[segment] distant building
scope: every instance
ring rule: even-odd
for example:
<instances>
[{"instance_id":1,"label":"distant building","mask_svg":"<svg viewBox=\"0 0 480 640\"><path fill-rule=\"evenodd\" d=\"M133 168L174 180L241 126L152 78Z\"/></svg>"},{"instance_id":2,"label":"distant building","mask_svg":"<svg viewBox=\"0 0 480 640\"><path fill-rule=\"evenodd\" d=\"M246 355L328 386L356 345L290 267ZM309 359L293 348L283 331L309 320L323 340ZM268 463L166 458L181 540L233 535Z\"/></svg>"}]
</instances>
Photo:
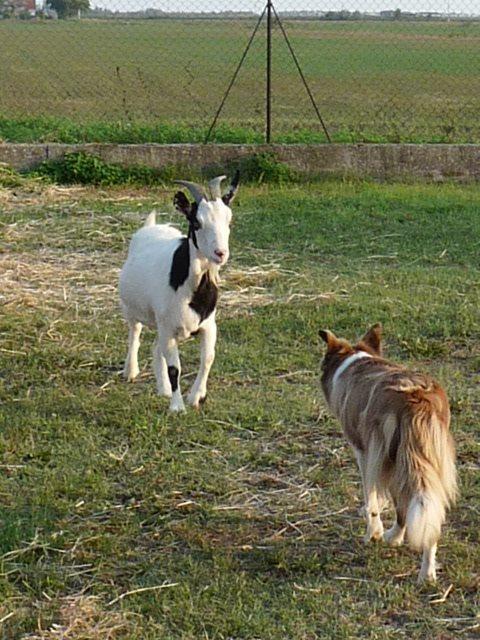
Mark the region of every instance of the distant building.
<instances>
[{"instance_id":1,"label":"distant building","mask_svg":"<svg viewBox=\"0 0 480 640\"><path fill-rule=\"evenodd\" d=\"M419 14L412 12L402 11L398 8L394 10L384 10L379 12L380 18L386 20L400 20L398 19L407 20L416 19Z\"/></svg>"},{"instance_id":2,"label":"distant building","mask_svg":"<svg viewBox=\"0 0 480 640\"><path fill-rule=\"evenodd\" d=\"M36 0L6 0L0 7L0 14L8 16L17 16L28 15L32 17L36 16Z\"/></svg>"},{"instance_id":3,"label":"distant building","mask_svg":"<svg viewBox=\"0 0 480 640\"><path fill-rule=\"evenodd\" d=\"M379 14L381 18L386 19L393 19L395 16L395 10L381 10Z\"/></svg>"}]
</instances>

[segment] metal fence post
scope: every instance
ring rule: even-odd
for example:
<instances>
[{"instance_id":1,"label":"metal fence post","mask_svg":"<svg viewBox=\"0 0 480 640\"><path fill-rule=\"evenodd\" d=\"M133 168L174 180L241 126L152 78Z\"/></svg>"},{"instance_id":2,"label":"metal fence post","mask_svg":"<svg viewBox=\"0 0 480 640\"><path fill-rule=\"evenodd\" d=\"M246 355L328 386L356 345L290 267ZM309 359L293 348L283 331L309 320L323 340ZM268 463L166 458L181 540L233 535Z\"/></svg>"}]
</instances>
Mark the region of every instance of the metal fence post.
<instances>
[{"instance_id":1,"label":"metal fence post","mask_svg":"<svg viewBox=\"0 0 480 640\"><path fill-rule=\"evenodd\" d=\"M272 49L271 32L272 4L272 0L267 0L267 38L266 61L266 143L271 143L271 77Z\"/></svg>"}]
</instances>

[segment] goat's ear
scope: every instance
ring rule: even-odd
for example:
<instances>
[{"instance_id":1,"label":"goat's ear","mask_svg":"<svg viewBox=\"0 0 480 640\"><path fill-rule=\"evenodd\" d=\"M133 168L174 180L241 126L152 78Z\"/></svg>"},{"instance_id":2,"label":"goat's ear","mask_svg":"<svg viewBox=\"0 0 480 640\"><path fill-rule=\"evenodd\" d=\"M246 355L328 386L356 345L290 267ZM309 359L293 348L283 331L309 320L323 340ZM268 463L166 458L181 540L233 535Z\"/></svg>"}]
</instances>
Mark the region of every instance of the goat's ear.
<instances>
[{"instance_id":1,"label":"goat's ear","mask_svg":"<svg viewBox=\"0 0 480 640\"><path fill-rule=\"evenodd\" d=\"M186 196L182 191L178 191L175 195L173 200L175 208L180 212L188 217L191 213L192 205Z\"/></svg>"},{"instance_id":2,"label":"goat's ear","mask_svg":"<svg viewBox=\"0 0 480 640\"><path fill-rule=\"evenodd\" d=\"M333 350L339 347L340 343L338 339L331 331L327 330L320 330L319 335L326 344L329 351Z\"/></svg>"},{"instance_id":3,"label":"goat's ear","mask_svg":"<svg viewBox=\"0 0 480 640\"><path fill-rule=\"evenodd\" d=\"M221 197L225 205L229 206L234 199L238 190L240 173L238 169L237 169L233 178L229 189L227 193Z\"/></svg>"},{"instance_id":4,"label":"goat's ear","mask_svg":"<svg viewBox=\"0 0 480 640\"><path fill-rule=\"evenodd\" d=\"M360 342L364 343L367 346L377 355L382 355L382 348L381 344L382 334L382 325L379 323L375 323L363 337Z\"/></svg>"}]
</instances>

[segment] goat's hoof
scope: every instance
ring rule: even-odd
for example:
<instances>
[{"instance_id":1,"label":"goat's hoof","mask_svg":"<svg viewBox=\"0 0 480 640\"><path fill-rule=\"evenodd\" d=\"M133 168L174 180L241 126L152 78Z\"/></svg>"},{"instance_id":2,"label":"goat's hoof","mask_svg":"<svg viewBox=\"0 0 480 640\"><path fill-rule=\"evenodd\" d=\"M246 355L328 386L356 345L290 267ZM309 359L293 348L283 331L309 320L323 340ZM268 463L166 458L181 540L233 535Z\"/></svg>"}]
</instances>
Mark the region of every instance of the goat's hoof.
<instances>
[{"instance_id":1,"label":"goat's hoof","mask_svg":"<svg viewBox=\"0 0 480 640\"><path fill-rule=\"evenodd\" d=\"M127 363L124 368L123 371L123 376L127 382L133 382L138 376L140 372L138 365L136 366L132 364Z\"/></svg>"},{"instance_id":2,"label":"goat's hoof","mask_svg":"<svg viewBox=\"0 0 480 640\"><path fill-rule=\"evenodd\" d=\"M202 397L201 397L196 404L192 405L192 406L195 410L199 411L205 403L206 401L206 395Z\"/></svg>"},{"instance_id":3,"label":"goat's hoof","mask_svg":"<svg viewBox=\"0 0 480 640\"><path fill-rule=\"evenodd\" d=\"M195 410L199 410L204 403L205 403L207 395L206 394L202 396L198 393L190 393L187 399L188 404L192 406Z\"/></svg>"},{"instance_id":4,"label":"goat's hoof","mask_svg":"<svg viewBox=\"0 0 480 640\"><path fill-rule=\"evenodd\" d=\"M173 413L181 413L185 412L185 406L181 405L173 405L175 406L170 406L170 412Z\"/></svg>"},{"instance_id":5,"label":"goat's hoof","mask_svg":"<svg viewBox=\"0 0 480 640\"><path fill-rule=\"evenodd\" d=\"M175 393L174 393L170 402L170 411L173 413L180 413L181 411L185 411L185 406L183 403L183 399L181 395L177 392Z\"/></svg>"},{"instance_id":6,"label":"goat's hoof","mask_svg":"<svg viewBox=\"0 0 480 640\"><path fill-rule=\"evenodd\" d=\"M127 357L124 362L123 373L124 378L129 382L133 381L138 376L140 372L138 360L134 358Z\"/></svg>"}]
</instances>

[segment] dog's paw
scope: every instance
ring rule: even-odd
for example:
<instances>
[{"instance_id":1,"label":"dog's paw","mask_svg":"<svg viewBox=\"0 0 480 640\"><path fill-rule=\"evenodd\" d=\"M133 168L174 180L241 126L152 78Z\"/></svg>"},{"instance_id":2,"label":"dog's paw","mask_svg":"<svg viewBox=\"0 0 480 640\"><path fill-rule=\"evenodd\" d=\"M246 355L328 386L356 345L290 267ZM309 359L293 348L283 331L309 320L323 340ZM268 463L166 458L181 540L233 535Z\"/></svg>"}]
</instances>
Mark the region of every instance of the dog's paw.
<instances>
[{"instance_id":1,"label":"dog's paw","mask_svg":"<svg viewBox=\"0 0 480 640\"><path fill-rule=\"evenodd\" d=\"M384 532L382 523L368 528L366 533L364 537L364 543L367 544L372 541L374 542L379 541L383 539Z\"/></svg>"},{"instance_id":2,"label":"dog's paw","mask_svg":"<svg viewBox=\"0 0 480 640\"><path fill-rule=\"evenodd\" d=\"M422 569L419 574L417 580L417 584L432 584L436 583L436 573L435 569L429 569L427 572Z\"/></svg>"},{"instance_id":3,"label":"dog's paw","mask_svg":"<svg viewBox=\"0 0 480 640\"><path fill-rule=\"evenodd\" d=\"M391 546L395 547L397 546L401 546L404 540L405 530L400 528L396 523L388 530L384 534L383 538L385 542Z\"/></svg>"}]
</instances>

